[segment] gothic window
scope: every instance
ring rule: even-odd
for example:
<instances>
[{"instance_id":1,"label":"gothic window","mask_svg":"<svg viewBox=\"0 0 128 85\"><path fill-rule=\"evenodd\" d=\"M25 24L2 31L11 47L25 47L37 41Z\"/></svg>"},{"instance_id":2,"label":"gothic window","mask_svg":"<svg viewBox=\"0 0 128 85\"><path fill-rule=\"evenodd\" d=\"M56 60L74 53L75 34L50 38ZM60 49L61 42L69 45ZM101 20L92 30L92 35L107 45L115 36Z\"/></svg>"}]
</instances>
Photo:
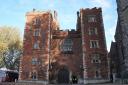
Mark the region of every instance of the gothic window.
<instances>
[{"instance_id":1,"label":"gothic window","mask_svg":"<svg viewBox=\"0 0 128 85\"><path fill-rule=\"evenodd\" d=\"M65 39L61 44L60 48L61 52L66 53L71 53L72 51L72 47L73 43L71 39Z\"/></svg>"},{"instance_id":2,"label":"gothic window","mask_svg":"<svg viewBox=\"0 0 128 85\"><path fill-rule=\"evenodd\" d=\"M97 28L89 28L89 35L97 35L98 33L97 32Z\"/></svg>"},{"instance_id":3,"label":"gothic window","mask_svg":"<svg viewBox=\"0 0 128 85\"><path fill-rule=\"evenodd\" d=\"M40 29L35 29L34 32L33 36L34 35L35 36L39 36L40 34Z\"/></svg>"},{"instance_id":4,"label":"gothic window","mask_svg":"<svg viewBox=\"0 0 128 85\"><path fill-rule=\"evenodd\" d=\"M97 40L90 40L90 48L99 48L99 41Z\"/></svg>"},{"instance_id":5,"label":"gothic window","mask_svg":"<svg viewBox=\"0 0 128 85\"><path fill-rule=\"evenodd\" d=\"M34 44L33 48L35 49L39 49L39 42L37 40Z\"/></svg>"},{"instance_id":6,"label":"gothic window","mask_svg":"<svg viewBox=\"0 0 128 85\"><path fill-rule=\"evenodd\" d=\"M32 72L31 76L32 80L36 80L37 78L37 73L36 72Z\"/></svg>"},{"instance_id":7,"label":"gothic window","mask_svg":"<svg viewBox=\"0 0 128 85\"><path fill-rule=\"evenodd\" d=\"M100 56L99 54L93 54L91 55L92 59L92 63L101 63Z\"/></svg>"},{"instance_id":8,"label":"gothic window","mask_svg":"<svg viewBox=\"0 0 128 85\"><path fill-rule=\"evenodd\" d=\"M96 16L94 15L88 15L88 22L96 22Z\"/></svg>"},{"instance_id":9,"label":"gothic window","mask_svg":"<svg viewBox=\"0 0 128 85\"><path fill-rule=\"evenodd\" d=\"M34 65L38 64L38 62L37 58L32 58L32 65Z\"/></svg>"}]
</instances>

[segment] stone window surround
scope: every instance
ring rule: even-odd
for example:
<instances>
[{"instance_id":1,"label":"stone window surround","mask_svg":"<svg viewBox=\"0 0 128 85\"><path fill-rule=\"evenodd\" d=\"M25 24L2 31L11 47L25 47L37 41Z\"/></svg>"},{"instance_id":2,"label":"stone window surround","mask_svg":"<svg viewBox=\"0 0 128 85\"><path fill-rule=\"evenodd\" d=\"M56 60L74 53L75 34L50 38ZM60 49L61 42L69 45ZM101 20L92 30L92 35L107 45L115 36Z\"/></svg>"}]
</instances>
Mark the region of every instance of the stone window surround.
<instances>
[{"instance_id":1,"label":"stone window surround","mask_svg":"<svg viewBox=\"0 0 128 85\"><path fill-rule=\"evenodd\" d=\"M30 72L31 79L33 80L37 80L37 72L35 71L31 71L33 72Z\"/></svg>"},{"instance_id":2,"label":"stone window surround","mask_svg":"<svg viewBox=\"0 0 128 85\"><path fill-rule=\"evenodd\" d=\"M33 47L35 49L39 49L39 41L35 41Z\"/></svg>"},{"instance_id":3,"label":"stone window surround","mask_svg":"<svg viewBox=\"0 0 128 85\"><path fill-rule=\"evenodd\" d=\"M72 49L73 43L74 42L70 39L64 39L62 43L60 45L60 50L63 52L70 51L74 50Z\"/></svg>"},{"instance_id":4,"label":"stone window surround","mask_svg":"<svg viewBox=\"0 0 128 85\"><path fill-rule=\"evenodd\" d=\"M99 48L99 40L90 40L90 48Z\"/></svg>"},{"instance_id":5,"label":"stone window surround","mask_svg":"<svg viewBox=\"0 0 128 85\"><path fill-rule=\"evenodd\" d=\"M39 29L34 29L33 36L40 36L40 29L38 28Z\"/></svg>"},{"instance_id":6,"label":"stone window surround","mask_svg":"<svg viewBox=\"0 0 128 85\"><path fill-rule=\"evenodd\" d=\"M99 69L96 69L95 72L95 76L93 77L97 78L101 78L100 72L101 73Z\"/></svg>"},{"instance_id":7,"label":"stone window surround","mask_svg":"<svg viewBox=\"0 0 128 85\"><path fill-rule=\"evenodd\" d=\"M89 30L89 35L97 35L98 34L97 29L96 27L90 27Z\"/></svg>"},{"instance_id":8,"label":"stone window surround","mask_svg":"<svg viewBox=\"0 0 128 85\"><path fill-rule=\"evenodd\" d=\"M100 56L100 54L94 53L96 54L92 54L91 57L92 58L91 63L101 63Z\"/></svg>"},{"instance_id":9,"label":"stone window surround","mask_svg":"<svg viewBox=\"0 0 128 85\"><path fill-rule=\"evenodd\" d=\"M34 65L38 64L38 59L34 57L32 59L32 65Z\"/></svg>"},{"instance_id":10,"label":"stone window surround","mask_svg":"<svg viewBox=\"0 0 128 85\"><path fill-rule=\"evenodd\" d=\"M88 18L88 22L96 22L97 20L96 19L96 15L89 15L87 16Z\"/></svg>"}]
</instances>

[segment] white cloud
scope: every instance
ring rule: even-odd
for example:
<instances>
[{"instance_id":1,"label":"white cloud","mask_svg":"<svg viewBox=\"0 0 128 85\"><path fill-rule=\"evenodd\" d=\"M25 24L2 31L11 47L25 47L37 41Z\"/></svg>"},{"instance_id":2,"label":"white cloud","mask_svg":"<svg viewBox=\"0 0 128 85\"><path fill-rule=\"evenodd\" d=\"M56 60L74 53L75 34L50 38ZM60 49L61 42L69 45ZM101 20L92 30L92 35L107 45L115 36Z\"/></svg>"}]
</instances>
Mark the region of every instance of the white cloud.
<instances>
[{"instance_id":1,"label":"white cloud","mask_svg":"<svg viewBox=\"0 0 128 85\"><path fill-rule=\"evenodd\" d=\"M111 2L110 4L109 0L90 0L92 4L102 6L100 7L107 8L111 7Z\"/></svg>"}]
</instances>

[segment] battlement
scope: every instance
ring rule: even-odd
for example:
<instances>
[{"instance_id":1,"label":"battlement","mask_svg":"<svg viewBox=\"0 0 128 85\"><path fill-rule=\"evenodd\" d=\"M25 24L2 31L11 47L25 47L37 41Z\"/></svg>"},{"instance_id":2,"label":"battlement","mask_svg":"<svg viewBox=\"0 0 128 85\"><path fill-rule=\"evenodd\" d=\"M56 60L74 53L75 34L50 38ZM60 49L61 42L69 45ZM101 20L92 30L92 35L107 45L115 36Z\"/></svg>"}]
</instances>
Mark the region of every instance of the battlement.
<instances>
[{"instance_id":1,"label":"battlement","mask_svg":"<svg viewBox=\"0 0 128 85\"><path fill-rule=\"evenodd\" d=\"M36 15L49 14L49 13L53 15L55 15L56 14L57 16L57 12L54 10L50 10L44 11L33 9L33 10L26 13L26 16L35 15Z\"/></svg>"},{"instance_id":2,"label":"battlement","mask_svg":"<svg viewBox=\"0 0 128 85\"><path fill-rule=\"evenodd\" d=\"M101 11L102 10L100 6L99 8L96 7L92 8L87 8L83 9L83 8L79 10L82 11Z\"/></svg>"}]
</instances>

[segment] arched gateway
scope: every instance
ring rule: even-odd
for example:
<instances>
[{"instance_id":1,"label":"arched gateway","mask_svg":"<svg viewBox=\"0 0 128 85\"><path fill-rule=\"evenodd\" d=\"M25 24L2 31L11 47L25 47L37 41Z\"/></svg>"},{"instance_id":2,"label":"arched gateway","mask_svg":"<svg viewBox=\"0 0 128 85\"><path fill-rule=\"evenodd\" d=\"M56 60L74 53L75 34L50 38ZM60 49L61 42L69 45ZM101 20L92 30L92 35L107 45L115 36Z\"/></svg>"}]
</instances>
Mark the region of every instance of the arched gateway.
<instances>
[{"instance_id":1,"label":"arched gateway","mask_svg":"<svg viewBox=\"0 0 128 85\"><path fill-rule=\"evenodd\" d=\"M57 75L58 79L57 77L57 82L62 84L67 83L69 83L69 71L67 69L63 68L58 71L58 77Z\"/></svg>"}]
</instances>

